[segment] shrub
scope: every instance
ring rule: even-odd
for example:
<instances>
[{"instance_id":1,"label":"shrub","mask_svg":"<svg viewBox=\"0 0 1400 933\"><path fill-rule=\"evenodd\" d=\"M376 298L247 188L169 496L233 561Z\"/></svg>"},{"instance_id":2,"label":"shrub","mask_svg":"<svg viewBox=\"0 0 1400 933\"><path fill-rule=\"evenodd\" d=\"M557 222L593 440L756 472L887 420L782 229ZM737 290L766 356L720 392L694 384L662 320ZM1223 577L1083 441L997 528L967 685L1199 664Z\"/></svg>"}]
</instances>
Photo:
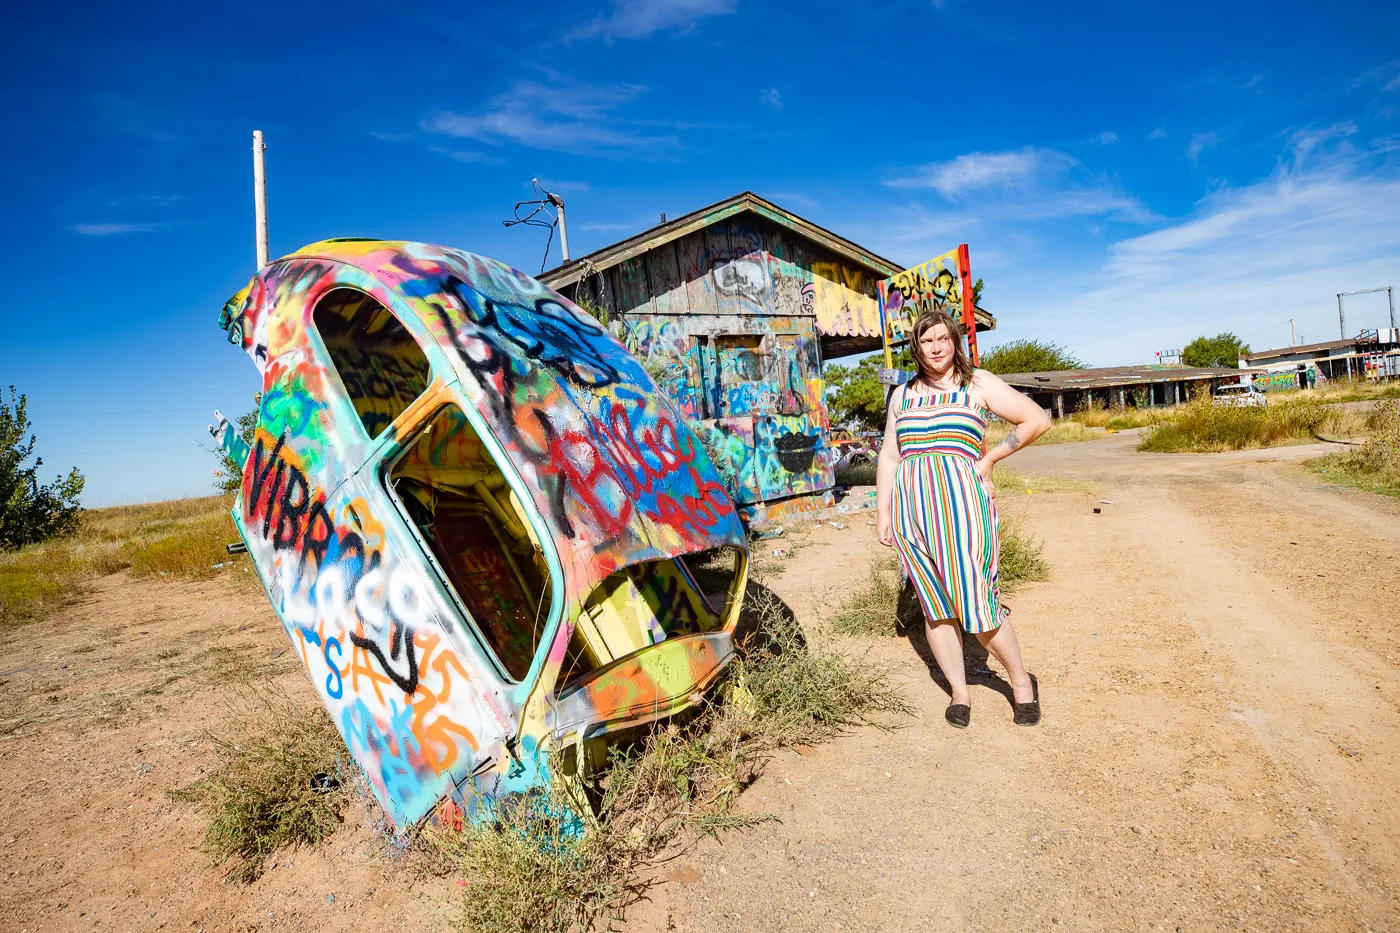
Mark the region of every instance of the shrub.
<instances>
[{"instance_id":1,"label":"shrub","mask_svg":"<svg viewBox=\"0 0 1400 933\"><path fill-rule=\"evenodd\" d=\"M1039 582L1049 579L1049 567L1043 556L1043 545L1027 535L1019 525L1003 522L1000 529L999 586L1003 594L1012 593L1022 582L1033 581Z\"/></svg>"},{"instance_id":2,"label":"shrub","mask_svg":"<svg viewBox=\"0 0 1400 933\"><path fill-rule=\"evenodd\" d=\"M1366 427L1370 434L1368 440L1357 448L1328 455L1312 462L1313 467L1326 475L1329 480L1356 485L1389 495L1400 496L1400 404L1388 404L1375 409L1367 416Z\"/></svg>"},{"instance_id":3,"label":"shrub","mask_svg":"<svg viewBox=\"0 0 1400 933\"><path fill-rule=\"evenodd\" d=\"M1293 440L1307 439L1331 425L1339 422L1342 417L1314 399L1303 399L1254 407L1235 407L1215 404L1209 396L1203 395L1179 407L1144 435L1138 450L1160 452L1205 452L1266 447Z\"/></svg>"},{"instance_id":4,"label":"shrub","mask_svg":"<svg viewBox=\"0 0 1400 933\"><path fill-rule=\"evenodd\" d=\"M80 506L78 499L86 482L78 470L73 469L66 478L59 477L51 484L39 485L36 474L43 461L35 457L32 465L25 466L32 456L37 439L29 431L30 423L27 417L27 397L11 386L9 403L0 396L0 550L14 549L73 532L78 524Z\"/></svg>"},{"instance_id":5,"label":"shrub","mask_svg":"<svg viewBox=\"0 0 1400 933\"><path fill-rule=\"evenodd\" d=\"M891 556L873 561L868 580L854 592L829 620L832 630L840 634L892 637L900 634L896 611L901 577L896 559Z\"/></svg>"},{"instance_id":6,"label":"shrub","mask_svg":"<svg viewBox=\"0 0 1400 933\"><path fill-rule=\"evenodd\" d=\"M771 749L820 741L860 722L886 726L885 717L912 709L883 668L833 650L808 646L794 617L766 588L754 587L747 611L757 616L763 640L753 639L732 663L719 701L708 703L686 722L673 721L650 731L632 747L612 752L596 811L589 807L577 783L559 779L545 791L499 802L488 816L455 831L431 826L422 837L423 850L437 871L462 875L462 923L467 930L501 932L589 930L619 917L646 889L657 861L706 833L751 826L770 817L733 813L732 806L740 791L754 779L763 756Z\"/></svg>"},{"instance_id":7,"label":"shrub","mask_svg":"<svg viewBox=\"0 0 1400 933\"><path fill-rule=\"evenodd\" d=\"M850 727L862 724L885 726L884 716L913 712L902 691L892 681L886 668L821 644L807 646L797 620L779 610L774 597L769 607L762 607L766 644L735 662L733 675L736 692L752 706L754 732L768 744L777 747L824 741Z\"/></svg>"},{"instance_id":8,"label":"shrub","mask_svg":"<svg viewBox=\"0 0 1400 933\"><path fill-rule=\"evenodd\" d=\"M246 709L230 711L231 729L226 736L210 736L220 763L212 774L184 788L167 792L174 799L200 804L209 814L203 845L216 865L233 861L227 877L249 884L262 875L267 859L287 845L315 845L330 835L340 825L349 772L344 763L345 745L321 705L299 704L284 694L263 690L245 692Z\"/></svg>"},{"instance_id":9,"label":"shrub","mask_svg":"<svg viewBox=\"0 0 1400 933\"><path fill-rule=\"evenodd\" d=\"M835 468L835 484L849 486L876 486L877 463L856 463Z\"/></svg>"}]
</instances>

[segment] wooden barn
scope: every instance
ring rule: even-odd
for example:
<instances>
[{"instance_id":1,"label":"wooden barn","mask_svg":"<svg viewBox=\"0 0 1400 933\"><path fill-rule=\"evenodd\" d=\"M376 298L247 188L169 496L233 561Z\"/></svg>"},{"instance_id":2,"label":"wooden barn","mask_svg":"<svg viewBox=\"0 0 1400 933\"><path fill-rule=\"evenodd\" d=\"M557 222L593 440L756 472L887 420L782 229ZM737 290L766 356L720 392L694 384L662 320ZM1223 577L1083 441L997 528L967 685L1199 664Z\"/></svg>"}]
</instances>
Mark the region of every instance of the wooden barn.
<instances>
[{"instance_id":1,"label":"wooden barn","mask_svg":"<svg viewBox=\"0 0 1400 933\"><path fill-rule=\"evenodd\" d=\"M832 507L833 460L821 367L826 360L880 349L881 324L875 283L900 272L902 267L747 191L559 266L538 277L546 284L600 313L680 405L710 449L743 515L753 523ZM995 319L978 308L978 331L995 327Z\"/></svg>"}]
</instances>

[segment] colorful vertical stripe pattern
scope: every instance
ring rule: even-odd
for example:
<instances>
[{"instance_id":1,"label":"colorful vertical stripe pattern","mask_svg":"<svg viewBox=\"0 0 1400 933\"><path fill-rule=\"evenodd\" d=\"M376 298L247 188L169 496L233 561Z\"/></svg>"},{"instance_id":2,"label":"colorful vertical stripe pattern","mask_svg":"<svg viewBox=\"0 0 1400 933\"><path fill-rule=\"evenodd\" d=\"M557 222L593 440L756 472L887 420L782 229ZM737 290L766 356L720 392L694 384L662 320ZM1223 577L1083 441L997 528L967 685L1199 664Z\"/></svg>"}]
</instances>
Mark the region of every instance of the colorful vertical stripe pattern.
<instances>
[{"instance_id":1,"label":"colorful vertical stripe pattern","mask_svg":"<svg viewBox=\"0 0 1400 933\"><path fill-rule=\"evenodd\" d=\"M893 514L896 548L929 620L957 619L970 634L996 630L1008 612L999 602L998 574L999 552L998 523L994 502L987 494L974 466L982 455L986 420L966 390L913 394L907 385L901 392L895 423L901 460L894 490Z\"/></svg>"}]
</instances>

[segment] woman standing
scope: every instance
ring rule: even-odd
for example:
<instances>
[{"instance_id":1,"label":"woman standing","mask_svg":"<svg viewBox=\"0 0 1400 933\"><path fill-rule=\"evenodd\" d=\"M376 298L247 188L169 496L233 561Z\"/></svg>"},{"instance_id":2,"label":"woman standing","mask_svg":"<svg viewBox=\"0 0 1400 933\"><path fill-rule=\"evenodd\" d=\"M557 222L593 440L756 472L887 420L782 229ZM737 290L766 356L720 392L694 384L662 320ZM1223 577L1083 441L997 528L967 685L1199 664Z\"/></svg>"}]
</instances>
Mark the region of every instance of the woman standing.
<instances>
[{"instance_id":1,"label":"woman standing","mask_svg":"<svg viewBox=\"0 0 1400 933\"><path fill-rule=\"evenodd\" d=\"M906 573L914 585L925 613L927 642L951 688L952 698L944 716L951 725L962 729L970 723L970 706L959 624L999 660L1007 672L1013 689L1014 722L1029 726L1040 722L1039 698L1021 659L1018 640L998 597L999 540L992 471L995 463L1038 438L1052 423L1045 412L994 374L973 367L963 347L961 326L946 312L930 311L916 319L911 342L919 375L892 393L877 471L878 540L896 548ZM1010 434L991 451L983 449L987 411L1014 426Z\"/></svg>"}]
</instances>

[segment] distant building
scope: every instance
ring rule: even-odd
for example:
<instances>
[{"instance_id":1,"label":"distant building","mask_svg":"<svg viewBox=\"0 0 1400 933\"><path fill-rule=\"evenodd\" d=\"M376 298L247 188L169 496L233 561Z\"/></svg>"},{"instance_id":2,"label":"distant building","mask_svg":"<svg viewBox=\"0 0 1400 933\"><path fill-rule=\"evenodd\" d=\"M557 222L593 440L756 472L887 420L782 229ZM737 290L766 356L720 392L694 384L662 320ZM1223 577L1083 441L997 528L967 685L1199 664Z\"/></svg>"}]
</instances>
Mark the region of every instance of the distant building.
<instances>
[{"instance_id":1,"label":"distant building","mask_svg":"<svg viewBox=\"0 0 1400 933\"><path fill-rule=\"evenodd\" d=\"M1039 405L1060 417L1089 405L1091 399L1106 407L1147 407L1176 404L1187 400L1199 392L1213 392L1220 385L1240 382L1243 376L1253 375L1253 371L1221 367L1210 368L1160 365L1159 364L1002 375L1005 381L1029 396Z\"/></svg>"},{"instance_id":2,"label":"distant building","mask_svg":"<svg viewBox=\"0 0 1400 933\"><path fill-rule=\"evenodd\" d=\"M1400 375L1400 329L1388 328L1366 331L1356 338L1265 350L1242 355L1240 365L1263 371L1254 381L1261 389L1293 388L1313 384L1318 378L1377 377L1392 378Z\"/></svg>"},{"instance_id":3,"label":"distant building","mask_svg":"<svg viewBox=\"0 0 1400 933\"><path fill-rule=\"evenodd\" d=\"M541 281L580 303L597 309L688 415L717 460L741 512L751 521L830 507L834 482L830 427L824 400L823 361L881 348L881 323L875 283L902 271L902 267L747 191L569 262L539 276ZM994 328L995 318L978 308L978 331Z\"/></svg>"}]
</instances>

